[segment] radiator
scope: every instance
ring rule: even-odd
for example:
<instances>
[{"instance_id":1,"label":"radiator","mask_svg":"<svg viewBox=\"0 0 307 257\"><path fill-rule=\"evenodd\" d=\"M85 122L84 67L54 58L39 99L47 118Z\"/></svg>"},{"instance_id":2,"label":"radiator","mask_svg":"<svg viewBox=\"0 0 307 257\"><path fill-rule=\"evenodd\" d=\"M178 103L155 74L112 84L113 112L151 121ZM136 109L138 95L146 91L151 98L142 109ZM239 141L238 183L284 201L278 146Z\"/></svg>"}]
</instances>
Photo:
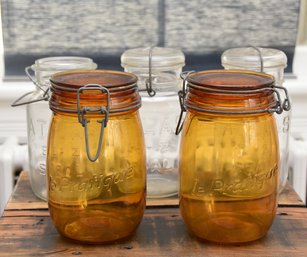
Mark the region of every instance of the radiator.
<instances>
[{"instance_id":1,"label":"radiator","mask_svg":"<svg viewBox=\"0 0 307 257\"><path fill-rule=\"evenodd\" d=\"M2 215L4 208L12 193L16 182L16 176L19 170L28 170L28 154L27 145L23 145L19 144L17 137L7 137L0 146L0 216Z\"/></svg>"},{"instance_id":2,"label":"radiator","mask_svg":"<svg viewBox=\"0 0 307 257\"><path fill-rule=\"evenodd\" d=\"M307 199L306 191L307 185L307 134L301 134L298 136L292 137L290 140L289 164L290 168L289 173L289 178L290 184L292 184L295 190L306 205Z\"/></svg>"}]
</instances>

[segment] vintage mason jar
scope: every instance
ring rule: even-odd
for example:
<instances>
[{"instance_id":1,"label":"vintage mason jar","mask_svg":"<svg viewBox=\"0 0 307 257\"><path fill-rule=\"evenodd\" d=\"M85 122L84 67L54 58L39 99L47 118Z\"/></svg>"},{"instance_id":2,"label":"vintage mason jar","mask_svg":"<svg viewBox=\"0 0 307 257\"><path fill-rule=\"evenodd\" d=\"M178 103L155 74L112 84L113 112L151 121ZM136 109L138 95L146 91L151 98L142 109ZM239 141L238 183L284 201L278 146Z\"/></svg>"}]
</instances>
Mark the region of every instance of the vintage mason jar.
<instances>
[{"instance_id":1,"label":"vintage mason jar","mask_svg":"<svg viewBox=\"0 0 307 257\"><path fill-rule=\"evenodd\" d=\"M138 85L142 100L142 107L140 111L145 137L147 156L147 198L155 198L166 197L178 194L178 160L179 138L175 133L175 126L177 117L173 114L179 113L180 107L178 101L178 92L182 81L180 77L185 61L185 57L181 50L173 48L155 47L147 47L145 48L138 48L126 50L121 57L121 64L127 72L131 72L138 76Z\"/></svg>"},{"instance_id":2,"label":"vintage mason jar","mask_svg":"<svg viewBox=\"0 0 307 257\"><path fill-rule=\"evenodd\" d=\"M224 51L221 58L221 62L225 69L239 69L263 72L274 76L276 86L283 86L284 78L284 70L287 65L287 57L283 51L277 49L254 47L244 47L240 48L234 48ZM279 186L279 192L281 192L287 181L289 169L289 134L291 119L290 104L284 106L284 112L280 115L276 116L278 131L280 150L281 165L280 169Z\"/></svg>"},{"instance_id":3,"label":"vintage mason jar","mask_svg":"<svg viewBox=\"0 0 307 257\"><path fill-rule=\"evenodd\" d=\"M97 65L90 58L70 56L59 56L57 57L49 57L36 60L32 66L26 67L26 73L36 86L35 90L19 98L12 106L16 106L26 104L27 122L28 151L29 153L29 175L31 187L34 194L45 201L47 199L46 176L46 165L47 143L48 131L50 122L51 114L48 103L50 82L49 81L51 75L57 72L75 69L86 69L91 70L96 69ZM31 74L31 69L35 73L33 78Z\"/></svg>"},{"instance_id":4,"label":"vintage mason jar","mask_svg":"<svg viewBox=\"0 0 307 257\"><path fill-rule=\"evenodd\" d=\"M282 113L280 96L274 85L274 78L267 74L249 71L220 70L192 72L187 76L181 96L183 104L187 111L181 135L181 140L179 162L180 186L180 208L185 223L192 234L201 239L219 243L237 243L255 240L265 235L272 223L276 212L279 166L279 151L277 130L274 113Z\"/></svg>"},{"instance_id":5,"label":"vintage mason jar","mask_svg":"<svg viewBox=\"0 0 307 257\"><path fill-rule=\"evenodd\" d=\"M51 219L60 234L73 240L88 243L101 243L110 242L129 237L137 228L142 218L145 206L146 194L146 169L145 146L142 128L138 110L142 106L136 83L138 78L133 74L116 71L84 71L80 70L57 73L51 77L51 89L50 108L53 112L49 133L47 157L48 197L48 202Z\"/></svg>"}]
</instances>

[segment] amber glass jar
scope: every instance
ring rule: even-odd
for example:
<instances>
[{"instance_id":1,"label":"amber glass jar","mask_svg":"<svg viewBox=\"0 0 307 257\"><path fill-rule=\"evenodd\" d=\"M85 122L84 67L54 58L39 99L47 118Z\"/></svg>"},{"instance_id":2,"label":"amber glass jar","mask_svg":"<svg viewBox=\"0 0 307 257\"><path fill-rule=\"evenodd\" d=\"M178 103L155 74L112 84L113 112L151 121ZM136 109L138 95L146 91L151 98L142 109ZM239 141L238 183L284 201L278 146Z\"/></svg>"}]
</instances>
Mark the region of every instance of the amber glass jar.
<instances>
[{"instance_id":1,"label":"amber glass jar","mask_svg":"<svg viewBox=\"0 0 307 257\"><path fill-rule=\"evenodd\" d=\"M101 243L110 242L129 237L137 228L142 218L145 206L146 174L146 164L144 138L138 110L141 104L141 100L137 90L137 79L135 75L129 73L113 71L84 71L80 70L58 73L51 77L51 92L50 107L53 113L49 134L47 158L48 193L48 201L51 218L59 233L68 238L78 241L90 243Z\"/></svg>"},{"instance_id":2,"label":"amber glass jar","mask_svg":"<svg viewBox=\"0 0 307 257\"><path fill-rule=\"evenodd\" d=\"M236 243L252 241L264 236L272 224L276 212L279 164L279 149L276 125L273 113L282 111L280 104L276 99L276 91L273 85L274 80L272 76L260 73L245 71L218 70L190 73L186 79L186 92L181 92L184 96L184 105L187 111L182 132L179 161L180 183L180 209L185 222L190 232L200 239L221 243Z\"/></svg>"}]
</instances>

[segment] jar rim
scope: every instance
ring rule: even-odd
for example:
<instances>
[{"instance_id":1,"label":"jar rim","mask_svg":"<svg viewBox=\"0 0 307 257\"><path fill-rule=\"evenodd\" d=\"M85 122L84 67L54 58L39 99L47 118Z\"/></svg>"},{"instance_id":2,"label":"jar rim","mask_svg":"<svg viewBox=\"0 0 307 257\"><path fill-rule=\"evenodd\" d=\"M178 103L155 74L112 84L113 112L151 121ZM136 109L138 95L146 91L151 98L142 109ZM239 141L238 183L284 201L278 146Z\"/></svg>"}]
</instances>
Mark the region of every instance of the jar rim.
<instances>
[{"instance_id":1,"label":"jar rim","mask_svg":"<svg viewBox=\"0 0 307 257\"><path fill-rule=\"evenodd\" d=\"M282 51L277 49L272 48L250 47L241 47L239 48L232 48L228 49L222 53L221 60L223 66L232 66L244 68L244 67L249 68L247 67L254 68L261 68L261 58L263 62L263 68L269 68L278 67L285 68L287 65L287 58L286 54Z\"/></svg>"},{"instance_id":2,"label":"jar rim","mask_svg":"<svg viewBox=\"0 0 307 257\"><path fill-rule=\"evenodd\" d=\"M186 79L190 88L196 85L198 89L206 88L226 90L250 90L259 89L272 86L274 83L274 77L268 74L258 72L243 70L209 70L207 71L202 71L189 73Z\"/></svg>"},{"instance_id":3,"label":"jar rim","mask_svg":"<svg viewBox=\"0 0 307 257\"><path fill-rule=\"evenodd\" d=\"M176 66L184 66L185 62L185 57L183 53L180 49L176 48L160 47L145 47L143 48L135 48L126 50L121 56L121 64L123 67L128 66L138 67L143 69L144 68L148 69L149 64L150 52L151 50L151 64L153 68L162 68Z\"/></svg>"},{"instance_id":4,"label":"jar rim","mask_svg":"<svg viewBox=\"0 0 307 257\"><path fill-rule=\"evenodd\" d=\"M116 90L123 89L129 86L135 85L137 81L137 76L131 73L124 72L120 71L106 70L72 70L56 73L50 77L51 86L55 88L60 88L63 90L72 91L76 91L85 85L90 84L98 84L105 87L111 91Z\"/></svg>"},{"instance_id":5,"label":"jar rim","mask_svg":"<svg viewBox=\"0 0 307 257\"><path fill-rule=\"evenodd\" d=\"M72 69L95 69L97 68L97 64L93 62L94 61L90 58L86 57L72 56L56 56L52 57L48 57L37 59L35 62L31 67L35 72L42 71L60 71Z\"/></svg>"}]
</instances>

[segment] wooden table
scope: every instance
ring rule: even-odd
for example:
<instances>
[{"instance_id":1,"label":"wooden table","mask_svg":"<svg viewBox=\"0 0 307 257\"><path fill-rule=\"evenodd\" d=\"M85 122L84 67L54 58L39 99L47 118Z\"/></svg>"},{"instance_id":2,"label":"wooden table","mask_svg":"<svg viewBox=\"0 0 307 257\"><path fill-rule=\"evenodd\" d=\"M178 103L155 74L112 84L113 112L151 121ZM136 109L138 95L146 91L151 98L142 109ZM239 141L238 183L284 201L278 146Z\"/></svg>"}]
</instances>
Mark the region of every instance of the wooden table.
<instances>
[{"instance_id":1,"label":"wooden table","mask_svg":"<svg viewBox=\"0 0 307 257\"><path fill-rule=\"evenodd\" d=\"M264 238L251 243L229 246L200 242L188 234L179 212L177 198L173 198L161 200L148 201L147 206L143 220L135 235L129 240L122 243L117 243L109 245L82 245L67 241L58 234L50 219L46 203L36 198L31 192L27 172L22 172L14 192L0 220L0 256L109 256L160 256L178 257L183 256L191 257L206 256L249 256L271 256L286 257L307 256L307 209L291 187L287 186L280 198L278 212L272 227Z\"/></svg>"}]
</instances>

